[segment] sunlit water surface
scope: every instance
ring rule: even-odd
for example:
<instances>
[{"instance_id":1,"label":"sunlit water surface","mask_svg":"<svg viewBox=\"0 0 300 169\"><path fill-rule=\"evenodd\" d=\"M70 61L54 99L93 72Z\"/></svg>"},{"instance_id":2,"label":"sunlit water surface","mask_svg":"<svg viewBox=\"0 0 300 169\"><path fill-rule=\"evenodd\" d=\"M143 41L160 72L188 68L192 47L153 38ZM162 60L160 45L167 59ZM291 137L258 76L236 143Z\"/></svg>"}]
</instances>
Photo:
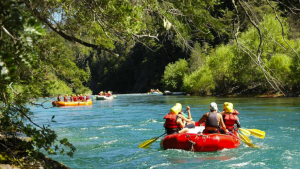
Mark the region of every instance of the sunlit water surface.
<instances>
[{"instance_id":1,"label":"sunlit water surface","mask_svg":"<svg viewBox=\"0 0 300 169\"><path fill-rule=\"evenodd\" d=\"M50 157L74 169L89 168L183 168L212 168L216 169L233 168L243 168L247 169L260 168L270 169L279 168L300 168L300 98L230 98L208 97L178 96L146 95L118 95L112 100L93 100L93 106L69 107L56 107L48 109L44 109L40 107L33 107L34 117L35 122L41 125L48 124L53 114L57 123L50 124L57 133L60 138L67 138L77 149L73 158L67 156L59 155ZM236 149L225 150L218 152L194 152L179 150L162 150L159 145L160 139L151 145L149 149L144 149L138 148L139 144L153 137L156 137L164 133L163 120L164 115L169 112L170 108L177 102L182 103L183 107L190 105L193 119L197 121L202 115L208 111L210 102L217 102L219 109L222 109L222 103L228 101L234 103L234 108L240 112L239 118L243 127L249 129L253 128L262 130L266 132L266 139L261 139L251 136L250 137L254 144L261 147L257 149L249 147L243 143ZM52 107L51 101L44 103L44 107Z\"/></svg>"}]
</instances>

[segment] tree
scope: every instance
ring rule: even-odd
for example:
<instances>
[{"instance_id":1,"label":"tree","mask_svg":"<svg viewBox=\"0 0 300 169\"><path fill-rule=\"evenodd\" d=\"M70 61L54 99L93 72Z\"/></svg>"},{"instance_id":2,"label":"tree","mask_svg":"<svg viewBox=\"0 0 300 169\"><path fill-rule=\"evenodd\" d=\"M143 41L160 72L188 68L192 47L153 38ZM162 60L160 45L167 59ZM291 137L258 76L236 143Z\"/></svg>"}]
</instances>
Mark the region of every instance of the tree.
<instances>
[{"instance_id":1,"label":"tree","mask_svg":"<svg viewBox=\"0 0 300 169\"><path fill-rule=\"evenodd\" d=\"M56 133L51 128L50 124L55 121L53 116L48 125L41 125L37 124L31 119L32 113L27 105L28 103L35 104L33 101L41 96L41 89L47 84L43 83L38 83L43 81L47 74L47 70L40 64L41 59L34 47L39 43L41 38L45 33L45 31L40 23L33 17L29 13L25 11L24 4L14 0L0 1L0 4L0 52L0 68L1 72L0 81L0 119L1 123L0 128L1 132L14 137L17 131L25 134L31 138L24 148L24 151L16 151L22 144L13 140L7 139L5 143L0 143L1 149L11 156L12 161L24 167L27 165L20 162L24 152L29 156L37 158L41 148L50 154L62 153L72 156L76 148L66 139L58 140ZM65 146L67 149L63 150Z\"/></svg>"}]
</instances>

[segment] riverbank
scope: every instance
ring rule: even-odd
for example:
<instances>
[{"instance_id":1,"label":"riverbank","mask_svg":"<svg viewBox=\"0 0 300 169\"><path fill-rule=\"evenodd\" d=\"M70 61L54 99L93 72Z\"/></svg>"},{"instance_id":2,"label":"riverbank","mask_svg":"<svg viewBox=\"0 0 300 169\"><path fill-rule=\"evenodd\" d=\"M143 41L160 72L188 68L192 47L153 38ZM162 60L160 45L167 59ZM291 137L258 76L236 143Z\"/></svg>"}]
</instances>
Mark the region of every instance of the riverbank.
<instances>
[{"instance_id":1,"label":"riverbank","mask_svg":"<svg viewBox=\"0 0 300 169\"><path fill-rule=\"evenodd\" d=\"M34 149L28 141L29 140L24 139L20 139L15 137L12 137L8 138L1 135L0 140L0 168L3 169L9 169L30 168L36 168L41 169L45 168L62 169L71 169L65 165L50 158L41 153L34 154L33 149Z\"/></svg>"}]
</instances>

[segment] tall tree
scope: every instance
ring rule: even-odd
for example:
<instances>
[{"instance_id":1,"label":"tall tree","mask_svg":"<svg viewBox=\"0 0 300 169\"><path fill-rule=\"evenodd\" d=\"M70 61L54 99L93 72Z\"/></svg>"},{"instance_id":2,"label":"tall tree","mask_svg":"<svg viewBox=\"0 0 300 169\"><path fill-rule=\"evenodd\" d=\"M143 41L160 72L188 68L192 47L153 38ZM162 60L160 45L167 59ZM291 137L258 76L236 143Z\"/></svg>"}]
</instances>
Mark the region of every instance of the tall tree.
<instances>
[{"instance_id":1,"label":"tall tree","mask_svg":"<svg viewBox=\"0 0 300 169\"><path fill-rule=\"evenodd\" d=\"M36 105L34 101L44 94L42 89L46 86L45 80L49 74L46 68L46 63L42 63L43 59L39 54L40 51L35 48L41 41L46 32L42 27L42 24L34 17L25 10L25 4L14 0L7 0L0 2L0 84L0 129L2 133L7 135L6 141L0 143L1 150L9 155L12 163L16 163L26 168L30 161L24 160L25 164L20 162L24 155L36 158L42 149L51 154L61 153L72 156L76 148L66 139L58 140L57 134L51 128L51 123L54 122L55 115L49 120L49 124L44 125L35 123L32 119L33 114L28 107L28 103ZM8 139L12 136L16 136L16 132L20 132L27 135L31 139L26 143L22 143L18 142L14 139Z\"/></svg>"}]
</instances>

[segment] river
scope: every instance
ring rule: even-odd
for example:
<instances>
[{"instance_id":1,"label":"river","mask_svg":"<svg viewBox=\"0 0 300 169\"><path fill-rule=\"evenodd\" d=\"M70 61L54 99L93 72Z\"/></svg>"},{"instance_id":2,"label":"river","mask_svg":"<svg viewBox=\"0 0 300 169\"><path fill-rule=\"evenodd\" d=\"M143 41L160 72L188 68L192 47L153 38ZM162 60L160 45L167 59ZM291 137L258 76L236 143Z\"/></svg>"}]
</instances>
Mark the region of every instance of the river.
<instances>
[{"instance_id":1,"label":"river","mask_svg":"<svg viewBox=\"0 0 300 169\"><path fill-rule=\"evenodd\" d=\"M61 107L56 107L48 109L44 109L40 107L34 107L31 109L34 113L34 121L39 124L48 124L48 120L54 115L57 122L51 125L60 138L67 138L77 149L73 158L61 155L49 156L73 169L92 168L131 168L165 168L169 169L178 168L212 168L216 169L233 168L254 168L265 169L300 168L300 98L243 98L209 97L183 96L169 96L145 94L129 95L118 95L112 100L93 100L93 106ZM190 106L193 119L196 121L200 119L204 113L208 112L210 102L216 102L221 110L223 102L233 102L234 108L240 112L239 116L242 127L250 129L259 129L266 132L266 138L262 139L251 136L249 137L258 148L252 148L243 143L237 149L229 149L217 152L193 152L181 150L164 150L160 148L160 139L152 144L148 149L137 148L139 144L154 137L159 136L164 133L164 115L168 113L171 107L177 103L181 103L183 107ZM51 102L44 103L44 107L52 107Z\"/></svg>"}]
</instances>

